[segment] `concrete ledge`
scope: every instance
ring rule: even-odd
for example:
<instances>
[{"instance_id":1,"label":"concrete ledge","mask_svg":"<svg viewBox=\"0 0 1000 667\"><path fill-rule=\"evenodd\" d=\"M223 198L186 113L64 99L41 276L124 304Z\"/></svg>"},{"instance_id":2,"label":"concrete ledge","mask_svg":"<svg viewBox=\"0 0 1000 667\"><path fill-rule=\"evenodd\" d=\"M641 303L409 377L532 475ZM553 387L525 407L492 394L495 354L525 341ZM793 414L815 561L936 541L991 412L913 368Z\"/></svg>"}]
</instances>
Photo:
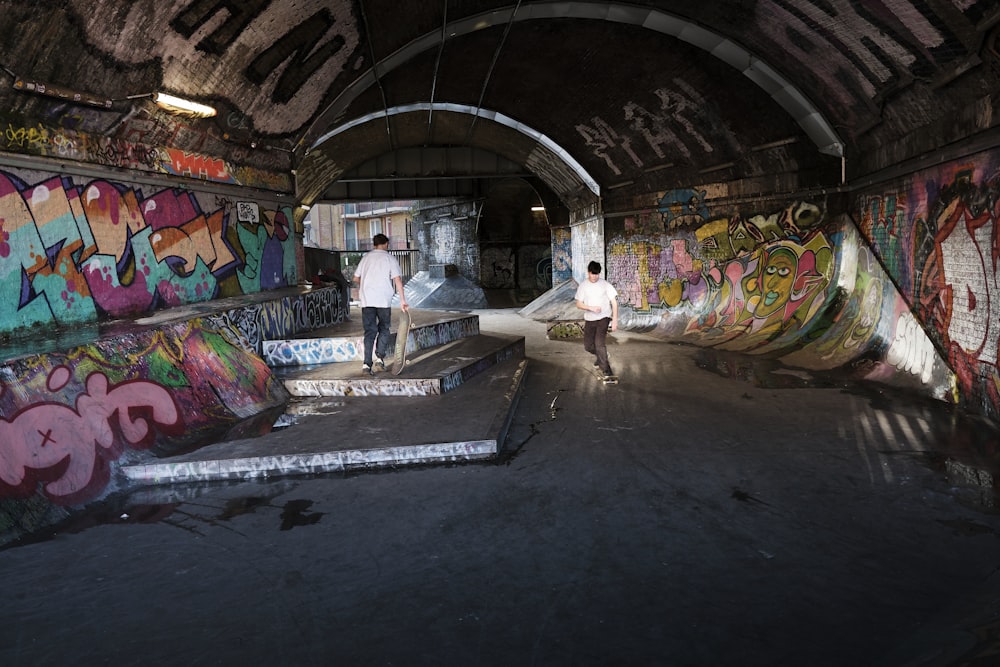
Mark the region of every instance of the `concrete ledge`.
<instances>
[{"instance_id":1,"label":"concrete ledge","mask_svg":"<svg viewBox=\"0 0 1000 667\"><path fill-rule=\"evenodd\" d=\"M334 363L363 360L363 336L336 336L274 340L264 341L262 345L262 357L269 367L279 367L299 365Z\"/></svg>"},{"instance_id":2,"label":"concrete ledge","mask_svg":"<svg viewBox=\"0 0 1000 667\"><path fill-rule=\"evenodd\" d=\"M361 321L360 317L291 338L266 340L262 344L262 357L270 367L279 367L363 361L364 337ZM415 323L408 332L406 348L409 353L442 345L464 337L476 336L479 332L478 316L468 314L411 310ZM395 310L392 315L392 323L397 326L401 318L399 311ZM390 349L394 348L397 330L391 332Z\"/></svg>"},{"instance_id":3,"label":"concrete ledge","mask_svg":"<svg viewBox=\"0 0 1000 667\"><path fill-rule=\"evenodd\" d=\"M123 467L123 473L130 482L149 485L174 483L220 481L316 474L344 471L349 469L480 460L494 457L498 451L495 439L477 441L412 445L401 445L393 447L323 452L294 455L264 455L244 458L194 461L179 463L164 463Z\"/></svg>"},{"instance_id":4,"label":"concrete ledge","mask_svg":"<svg viewBox=\"0 0 1000 667\"><path fill-rule=\"evenodd\" d=\"M419 399L305 399L289 407L289 425L264 436L212 445L165 461L122 466L121 473L132 485L149 486L190 482L210 482L306 475L364 469L494 460L502 450L526 375L527 360L519 359L494 368L494 374L481 374L462 391L446 397L438 396ZM367 446L351 446L363 437ZM424 437L425 442L414 442L417 433ZM376 413L391 416L379 418Z\"/></svg>"},{"instance_id":5,"label":"concrete ledge","mask_svg":"<svg viewBox=\"0 0 1000 667\"><path fill-rule=\"evenodd\" d=\"M358 363L318 365L314 366L276 369L275 374L293 397L329 397L422 396L442 394L454 390L476 375L499 363L524 356L524 337L481 334L474 337L462 338L410 358L406 367L398 376L388 372L378 372L373 376L362 373Z\"/></svg>"}]
</instances>

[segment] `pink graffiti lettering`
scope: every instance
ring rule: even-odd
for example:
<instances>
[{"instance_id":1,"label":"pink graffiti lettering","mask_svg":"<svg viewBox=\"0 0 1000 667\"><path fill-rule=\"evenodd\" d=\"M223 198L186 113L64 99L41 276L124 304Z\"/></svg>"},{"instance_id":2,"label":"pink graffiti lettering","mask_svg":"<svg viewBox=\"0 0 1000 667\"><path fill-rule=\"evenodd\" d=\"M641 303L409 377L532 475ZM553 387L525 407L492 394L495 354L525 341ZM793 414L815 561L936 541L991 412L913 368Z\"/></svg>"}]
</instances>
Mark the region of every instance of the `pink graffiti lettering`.
<instances>
[{"instance_id":1,"label":"pink graffiti lettering","mask_svg":"<svg viewBox=\"0 0 1000 667\"><path fill-rule=\"evenodd\" d=\"M19 412L9 421L0 419L0 482L12 487L19 487L32 480L34 475L65 465L58 478L45 484L45 494L55 501L72 499L107 477L107 460L120 454L125 443L135 447L149 446L155 436L154 425L164 432L176 432L181 425L178 409L170 393L157 384L142 379L110 385L104 373L94 372L85 379L86 391L76 398L76 407L55 403L37 403ZM61 365L50 372L48 384L50 389L61 387L69 379L69 369Z\"/></svg>"}]
</instances>

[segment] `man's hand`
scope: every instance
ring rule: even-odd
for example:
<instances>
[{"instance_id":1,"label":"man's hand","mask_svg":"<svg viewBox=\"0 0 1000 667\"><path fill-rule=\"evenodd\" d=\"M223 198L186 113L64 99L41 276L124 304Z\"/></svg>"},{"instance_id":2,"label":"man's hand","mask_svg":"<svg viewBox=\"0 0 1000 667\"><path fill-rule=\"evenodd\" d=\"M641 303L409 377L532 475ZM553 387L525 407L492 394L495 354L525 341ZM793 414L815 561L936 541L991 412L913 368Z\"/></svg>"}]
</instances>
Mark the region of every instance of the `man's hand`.
<instances>
[{"instance_id":1,"label":"man's hand","mask_svg":"<svg viewBox=\"0 0 1000 667\"><path fill-rule=\"evenodd\" d=\"M401 306L401 310L405 312L408 312L410 308L408 303L402 301Z\"/></svg>"}]
</instances>

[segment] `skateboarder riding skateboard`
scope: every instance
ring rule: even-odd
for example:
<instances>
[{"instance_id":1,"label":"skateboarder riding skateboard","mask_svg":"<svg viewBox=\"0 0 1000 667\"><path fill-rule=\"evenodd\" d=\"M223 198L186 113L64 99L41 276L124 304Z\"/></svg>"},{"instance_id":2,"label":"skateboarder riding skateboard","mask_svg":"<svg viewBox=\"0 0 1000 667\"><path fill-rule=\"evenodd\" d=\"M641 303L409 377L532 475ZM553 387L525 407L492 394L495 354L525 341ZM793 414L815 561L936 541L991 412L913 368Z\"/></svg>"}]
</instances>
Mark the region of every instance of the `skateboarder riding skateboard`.
<instances>
[{"instance_id":1,"label":"skateboarder riding skateboard","mask_svg":"<svg viewBox=\"0 0 1000 667\"><path fill-rule=\"evenodd\" d=\"M389 239L386 235L379 233L374 235L372 240L374 249L365 254L357 266L354 277L358 284L364 332L364 356L363 373L373 375L373 350L374 362L381 370L385 369L384 359L390 340L391 301L394 293L399 293L401 309L405 312L409 310L405 297L401 274L401 268L395 257L388 253Z\"/></svg>"},{"instance_id":2,"label":"skateboarder riding skateboard","mask_svg":"<svg viewBox=\"0 0 1000 667\"><path fill-rule=\"evenodd\" d=\"M597 356L594 364L606 380L614 377L607 354L606 339L608 330L616 331L618 327L618 312L617 291L612 284L601 277L602 265L596 261L591 261L588 265L587 279L579 285L575 296L577 308L585 311L584 342L584 350Z\"/></svg>"}]
</instances>

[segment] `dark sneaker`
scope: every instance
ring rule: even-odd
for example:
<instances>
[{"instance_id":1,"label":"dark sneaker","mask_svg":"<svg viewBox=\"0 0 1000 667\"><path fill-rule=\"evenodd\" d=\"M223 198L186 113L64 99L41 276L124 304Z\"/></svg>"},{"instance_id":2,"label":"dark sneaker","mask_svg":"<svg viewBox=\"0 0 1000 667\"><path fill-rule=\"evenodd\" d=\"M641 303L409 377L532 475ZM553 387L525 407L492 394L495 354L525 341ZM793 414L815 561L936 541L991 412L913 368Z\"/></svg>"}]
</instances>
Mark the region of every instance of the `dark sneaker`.
<instances>
[{"instance_id":1,"label":"dark sneaker","mask_svg":"<svg viewBox=\"0 0 1000 667\"><path fill-rule=\"evenodd\" d=\"M600 368L600 362L596 360L593 363L593 367L598 368Z\"/></svg>"},{"instance_id":2,"label":"dark sneaker","mask_svg":"<svg viewBox=\"0 0 1000 667\"><path fill-rule=\"evenodd\" d=\"M607 378L614 377L614 375L610 368L601 371L604 377Z\"/></svg>"},{"instance_id":3,"label":"dark sneaker","mask_svg":"<svg viewBox=\"0 0 1000 667\"><path fill-rule=\"evenodd\" d=\"M374 362L376 367L381 371L384 371L386 368L384 360L382 357L376 357Z\"/></svg>"},{"instance_id":4,"label":"dark sneaker","mask_svg":"<svg viewBox=\"0 0 1000 667\"><path fill-rule=\"evenodd\" d=\"M370 375L374 375L373 371L371 366L367 364L363 364L362 371L363 374Z\"/></svg>"}]
</instances>

